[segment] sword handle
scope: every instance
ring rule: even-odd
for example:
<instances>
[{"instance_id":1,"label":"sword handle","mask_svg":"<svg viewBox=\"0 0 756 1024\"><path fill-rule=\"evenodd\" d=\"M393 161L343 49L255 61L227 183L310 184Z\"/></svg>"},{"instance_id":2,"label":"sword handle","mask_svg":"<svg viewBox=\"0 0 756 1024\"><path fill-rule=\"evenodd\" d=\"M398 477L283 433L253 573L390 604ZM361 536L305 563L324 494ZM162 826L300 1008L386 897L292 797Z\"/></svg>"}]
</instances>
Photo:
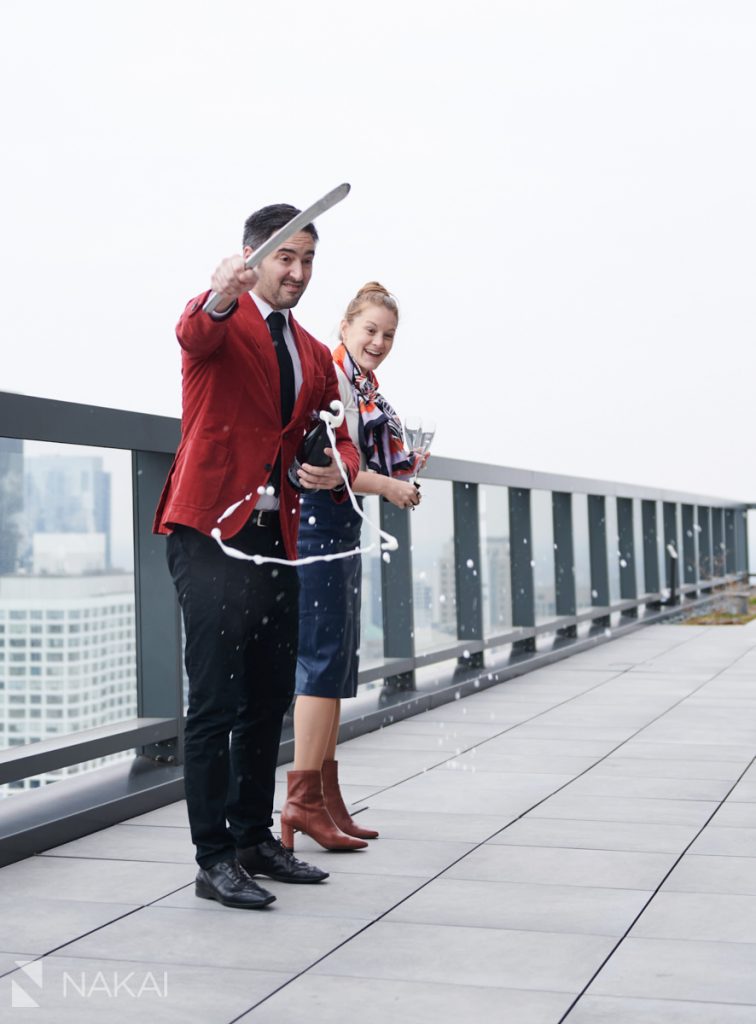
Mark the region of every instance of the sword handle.
<instances>
[{"instance_id":1,"label":"sword handle","mask_svg":"<svg viewBox=\"0 0 756 1024\"><path fill-rule=\"evenodd\" d=\"M210 313L215 310L220 300L220 293L212 291L202 308L205 313Z\"/></svg>"},{"instance_id":2,"label":"sword handle","mask_svg":"<svg viewBox=\"0 0 756 1024\"><path fill-rule=\"evenodd\" d=\"M212 290L202 308L204 312L209 313L214 312L220 300L220 294ZM260 263L263 257L263 247L256 252L251 253L246 259L244 265L246 270L252 269Z\"/></svg>"}]
</instances>

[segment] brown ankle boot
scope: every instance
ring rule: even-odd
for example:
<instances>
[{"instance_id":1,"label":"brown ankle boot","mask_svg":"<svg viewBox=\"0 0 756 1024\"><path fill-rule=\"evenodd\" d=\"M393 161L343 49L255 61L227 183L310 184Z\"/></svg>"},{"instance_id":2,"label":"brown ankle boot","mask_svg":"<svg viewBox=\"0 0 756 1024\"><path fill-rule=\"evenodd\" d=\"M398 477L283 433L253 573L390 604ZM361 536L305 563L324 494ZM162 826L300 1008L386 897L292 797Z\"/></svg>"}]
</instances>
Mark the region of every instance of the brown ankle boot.
<instances>
[{"instance_id":1,"label":"brown ankle boot","mask_svg":"<svg viewBox=\"0 0 756 1024\"><path fill-rule=\"evenodd\" d=\"M344 833L336 825L325 807L322 786L321 773L314 770L306 771L291 771L287 773L288 790L287 798L281 813L281 840L283 845L290 850L294 849L293 832L298 831L308 835L327 850L354 850L364 848L368 843Z\"/></svg>"},{"instance_id":2,"label":"brown ankle boot","mask_svg":"<svg viewBox=\"0 0 756 1024\"><path fill-rule=\"evenodd\" d=\"M348 835L362 839L375 839L380 834L374 830L362 827L354 821L349 813L342 796L338 780L338 762L334 760L325 760L322 767L322 782L325 805L331 817L339 829Z\"/></svg>"}]
</instances>

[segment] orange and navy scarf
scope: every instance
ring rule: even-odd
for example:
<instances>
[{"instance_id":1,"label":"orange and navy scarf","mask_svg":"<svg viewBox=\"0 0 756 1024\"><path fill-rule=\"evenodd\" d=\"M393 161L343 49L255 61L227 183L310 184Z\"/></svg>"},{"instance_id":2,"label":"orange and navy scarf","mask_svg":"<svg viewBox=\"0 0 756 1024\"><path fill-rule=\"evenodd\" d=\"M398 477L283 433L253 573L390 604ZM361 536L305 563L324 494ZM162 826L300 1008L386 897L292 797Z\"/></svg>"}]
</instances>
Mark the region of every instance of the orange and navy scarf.
<instances>
[{"instance_id":1,"label":"orange and navy scarf","mask_svg":"<svg viewBox=\"0 0 756 1024\"><path fill-rule=\"evenodd\" d=\"M358 429L359 445L365 456L368 469L389 476L401 476L412 475L416 470L419 459L406 450L401 422L395 410L378 391L379 383L372 371L363 372L352 358L344 345L340 344L333 352L334 361L352 384L359 411Z\"/></svg>"}]
</instances>

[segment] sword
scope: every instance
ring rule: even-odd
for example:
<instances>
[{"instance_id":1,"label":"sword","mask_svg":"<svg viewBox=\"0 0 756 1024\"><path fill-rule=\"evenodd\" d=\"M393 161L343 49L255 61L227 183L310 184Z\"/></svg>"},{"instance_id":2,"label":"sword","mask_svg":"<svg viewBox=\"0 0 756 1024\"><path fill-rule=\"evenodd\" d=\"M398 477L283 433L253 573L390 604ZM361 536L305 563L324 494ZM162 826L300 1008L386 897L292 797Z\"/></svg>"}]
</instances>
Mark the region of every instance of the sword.
<instances>
[{"instance_id":1,"label":"sword","mask_svg":"<svg viewBox=\"0 0 756 1024\"><path fill-rule=\"evenodd\" d=\"M349 183L343 183L329 192L309 207L298 214L276 232L248 257L245 262L245 269L252 269L273 252L283 243L306 226L317 217L344 199L351 189ZM219 293L212 292L203 306L203 311L210 313L216 308L219 300Z\"/></svg>"}]
</instances>

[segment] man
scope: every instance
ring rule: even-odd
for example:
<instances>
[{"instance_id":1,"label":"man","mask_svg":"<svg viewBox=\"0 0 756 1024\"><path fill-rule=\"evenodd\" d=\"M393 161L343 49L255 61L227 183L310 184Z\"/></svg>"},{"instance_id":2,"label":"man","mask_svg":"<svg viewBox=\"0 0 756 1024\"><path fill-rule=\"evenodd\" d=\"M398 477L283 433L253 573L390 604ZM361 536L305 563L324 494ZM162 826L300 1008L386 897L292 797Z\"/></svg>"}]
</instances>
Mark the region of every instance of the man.
<instances>
[{"instance_id":1,"label":"man","mask_svg":"<svg viewBox=\"0 0 756 1024\"><path fill-rule=\"evenodd\" d=\"M176 328L182 351L182 438L156 514L155 531L169 534L166 553L184 617L189 698L185 736L185 787L192 838L197 850L196 895L231 906L258 910L276 898L251 879L257 873L288 882L321 882L328 874L298 860L271 835L275 772L283 716L293 696L297 649L298 584L296 568L229 558L209 534L218 527L224 542L244 553L295 559L300 499L286 474L314 412L340 397L330 352L297 324L290 312L309 284L318 235L312 224L293 236L252 270L245 270L244 259L300 211L280 204L256 211L245 223L242 254L223 259L210 280L221 300L212 314L202 311L208 292L189 303ZM299 483L310 489L344 489L334 459L328 467L301 466ZM342 426L337 433L337 447L351 479L359 469L359 456Z\"/></svg>"}]
</instances>

